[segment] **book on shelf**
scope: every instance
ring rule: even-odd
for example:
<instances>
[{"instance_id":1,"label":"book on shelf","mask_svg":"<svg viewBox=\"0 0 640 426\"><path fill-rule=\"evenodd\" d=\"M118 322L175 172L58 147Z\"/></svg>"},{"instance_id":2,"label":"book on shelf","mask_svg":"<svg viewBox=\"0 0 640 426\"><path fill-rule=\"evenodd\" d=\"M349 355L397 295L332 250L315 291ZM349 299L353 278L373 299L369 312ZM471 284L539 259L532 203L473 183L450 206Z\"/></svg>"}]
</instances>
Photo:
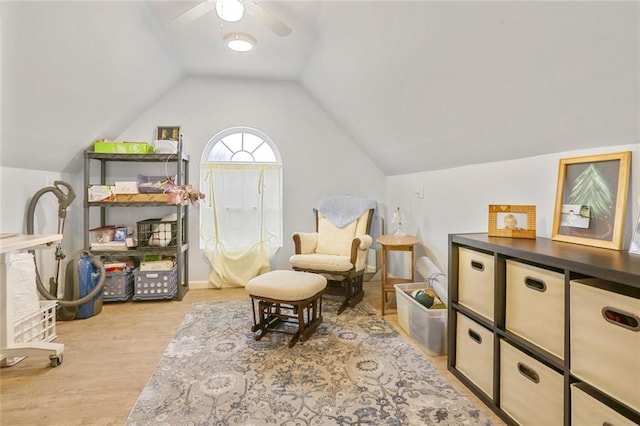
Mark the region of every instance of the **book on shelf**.
<instances>
[{"instance_id":1,"label":"book on shelf","mask_svg":"<svg viewBox=\"0 0 640 426\"><path fill-rule=\"evenodd\" d=\"M128 271L135 267L135 262L129 259L127 260L107 260L103 262L104 268L105 268L105 272L110 273L120 273Z\"/></svg>"},{"instance_id":2,"label":"book on shelf","mask_svg":"<svg viewBox=\"0 0 640 426\"><path fill-rule=\"evenodd\" d=\"M169 271L173 269L175 265L175 259L172 257L164 257L160 255L148 255L150 256L145 256L144 260L140 262L139 271Z\"/></svg>"},{"instance_id":3,"label":"book on shelf","mask_svg":"<svg viewBox=\"0 0 640 426\"><path fill-rule=\"evenodd\" d=\"M91 249L96 250L104 250L108 251L109 250L118 251L123 250L127 250L126 242L122 241L113 241L109 242L91 242Z\"/></svg>"}]
</instances>

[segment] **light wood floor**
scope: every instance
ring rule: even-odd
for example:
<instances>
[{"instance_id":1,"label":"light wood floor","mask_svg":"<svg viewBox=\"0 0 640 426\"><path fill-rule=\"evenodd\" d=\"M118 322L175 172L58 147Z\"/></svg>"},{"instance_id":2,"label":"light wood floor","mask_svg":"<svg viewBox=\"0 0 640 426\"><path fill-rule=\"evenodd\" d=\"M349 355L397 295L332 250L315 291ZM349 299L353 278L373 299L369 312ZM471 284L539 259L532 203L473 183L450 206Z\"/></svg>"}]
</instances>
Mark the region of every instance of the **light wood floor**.
<instances>
[{"instance_id":1,"label":"light wood floor","mask_svg":"<svg viewBox=\"0 0 640 426\"><path fill-rule=\"evenodd\" d=\"M182 321L192 302L248 298L244 289L191 289L181 302L174 301L111 303L105 304L100 314L88 319L57 323L57 342L65 344L63 363L58 367L50 369L48 357L28 357L14 366L0 369L0 425L122 425L154 370L177 327ZM446 368L446 356L430 357L425 355L438 371L497 425L504 424L495 414L461 384ZM381 297L379 280L365 283L366 300L379 310ZM390 302L387 319L402 333L397 324L397 318Z\"/></svg>"}]
</instances>

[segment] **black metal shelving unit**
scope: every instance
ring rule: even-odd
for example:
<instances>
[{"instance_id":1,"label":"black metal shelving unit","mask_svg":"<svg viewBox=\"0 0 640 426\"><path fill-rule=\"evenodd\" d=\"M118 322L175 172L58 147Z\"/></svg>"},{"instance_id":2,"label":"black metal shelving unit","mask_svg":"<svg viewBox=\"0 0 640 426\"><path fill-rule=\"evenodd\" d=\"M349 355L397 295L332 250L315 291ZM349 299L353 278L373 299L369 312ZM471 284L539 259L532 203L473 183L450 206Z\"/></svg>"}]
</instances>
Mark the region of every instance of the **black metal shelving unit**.
<instances>
[{"instance_id":1,"label":"black metal shelving unit","mask_svg":"<svg viewBox=\"0 0 640 426\"><path fill-rule=\"evenodd\" d=\"M90 248L89 231L92 227L90 209L95 208L100 209L99 226L106 226L107 210L111 208L156 207L167 207L167 203L157 202L88 202L88 191L89 185L105 185L108 173L107 164L113 162L142 163L164 163L171 162L176 164L177 185L185 185L189 183L189 156L181 151L176 154L136 154L114 153L102 153L86 150L84 156L84 246L88 251ZM119 256L142 257L146 254L159 254L176 255L177 289L176 300L182 300L189 288L189 276L188 253L189 249L188 236L188 204L175 206L177 216L176 247L155 247L120 250L89 250L94 254L108 256ZM99 182L90 182L92 163L98 163L99 171Z\"/></svg>"}]
</instances>

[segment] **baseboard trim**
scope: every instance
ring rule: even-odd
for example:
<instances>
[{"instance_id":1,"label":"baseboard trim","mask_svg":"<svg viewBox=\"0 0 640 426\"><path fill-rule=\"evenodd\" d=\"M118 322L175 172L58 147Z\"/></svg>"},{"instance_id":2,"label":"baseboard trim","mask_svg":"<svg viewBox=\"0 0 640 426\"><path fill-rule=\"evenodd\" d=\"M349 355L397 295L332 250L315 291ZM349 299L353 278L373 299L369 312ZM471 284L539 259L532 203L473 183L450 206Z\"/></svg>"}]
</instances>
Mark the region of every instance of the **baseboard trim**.
<instances>
[{"instance_id":1,"label":"baseboard trim","mask_svg":"<svg viewBox=\"0 0 640 426\"><path fill-rule=\"evenodd\" d=\"M189 288L192 289L217 289L208 281L189 281Z\"/></svg>"},{"instance_id":2,"label":"baseboard trim","mask_svg":"<svg viewBox=\"0 0 640 426\"><path fill-rule=\"evenodd\" d=\"M189 288L192 289L214 289L235 288L244 288L240 286L224 286L220 288L215 286L207 280L208 281L189 281Z\"/></svg>"}]
</instances>

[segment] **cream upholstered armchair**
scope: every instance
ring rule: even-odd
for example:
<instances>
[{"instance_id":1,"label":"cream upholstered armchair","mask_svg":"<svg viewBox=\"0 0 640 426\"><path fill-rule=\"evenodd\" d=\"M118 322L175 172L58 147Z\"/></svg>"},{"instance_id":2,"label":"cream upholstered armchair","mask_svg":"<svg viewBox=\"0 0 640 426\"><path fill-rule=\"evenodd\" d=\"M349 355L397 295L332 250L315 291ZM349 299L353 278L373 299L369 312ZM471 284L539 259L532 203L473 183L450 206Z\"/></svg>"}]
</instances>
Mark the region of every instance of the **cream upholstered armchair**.
<instances>
[{"instance_id":1,"label":"cream upholstered armchair","mask_svg":"<svg viewBox=\"0 0 640 426\"><path fill-rule=\"evenodd\" d=\"M335 226L319 209L314 209L316 220L316 232L300 232L294 233L293 238L295 245L295 254L289 259L294 270L323 274L329 282L325 294L330 294L344 296L344 301L338 310L338 314L342 313L347 306L353 307L364 297L363 280L367 251L373 243L370 233L374 209L367 209L354 220L343 227Z\"/></svg>"}]
</instances>

